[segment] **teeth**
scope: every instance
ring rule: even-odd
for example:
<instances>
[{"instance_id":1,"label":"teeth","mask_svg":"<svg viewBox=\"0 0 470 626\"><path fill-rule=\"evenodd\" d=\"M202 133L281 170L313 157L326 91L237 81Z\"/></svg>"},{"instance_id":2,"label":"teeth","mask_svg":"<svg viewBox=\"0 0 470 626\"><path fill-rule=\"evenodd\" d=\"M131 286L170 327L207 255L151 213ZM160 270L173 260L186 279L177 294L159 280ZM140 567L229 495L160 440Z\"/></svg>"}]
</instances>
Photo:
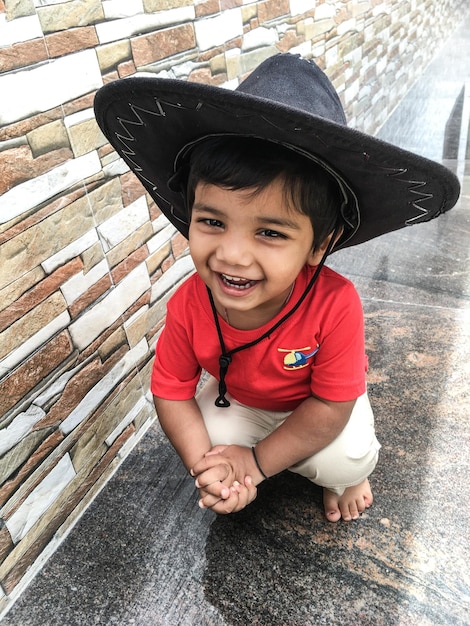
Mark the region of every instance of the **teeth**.
<instances>
[{"instance_id":1,"label":"teeth","mask_svg":"<svg viewBox=\"0 0 470 626\"><path fill-rule=\"evenodd\" d=\"M244 278L236 277L228 276L230 275L221 274L223 281L231 286L241 290L246 289L252 286L256 281L252 281Z\"/></svg>"},{"instance_id":2,"label":"teeth","mask_svg":"<svg viewBox=\"0 0 470 626\"><path fill-rule=\"evenodd\" d=\"M229 281L232 282L241 282L247 280L238 277L234 277L226 275L223 275L224 279Z\"/></svg>"}]
</instances>

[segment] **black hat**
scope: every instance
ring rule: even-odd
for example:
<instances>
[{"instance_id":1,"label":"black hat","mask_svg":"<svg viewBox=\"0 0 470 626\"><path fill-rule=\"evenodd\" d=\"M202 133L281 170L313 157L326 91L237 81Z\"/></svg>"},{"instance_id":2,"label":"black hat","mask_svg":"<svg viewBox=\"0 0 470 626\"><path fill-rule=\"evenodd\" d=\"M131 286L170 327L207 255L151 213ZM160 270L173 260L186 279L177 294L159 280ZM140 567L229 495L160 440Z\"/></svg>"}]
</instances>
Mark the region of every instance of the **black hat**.
<instances>
[{"instance_id":1,"label":"black hat","mask_svg":"<svg viewBox=\"0 0 470 626\"><path fill-rule=\"evenodd\" d=\"M95 101L95 113L99 126L112 145L136 175L162 211L183 235L188 236L188 220L184 197L173 184L187 154L194 144L209 136L232 135L260 138L283 145L319 163L336 178L344 196L342 212L346 228L335 249L355 245L405 226L430 220L453 207L458 198L460 187L457 177L444 166L348 127L339 97L326 75L312 62L291 54L279 54L267 59L234 90L185 81L145 76L135 76L110 83L98 90Z\"/></svg>"}]
</instances>

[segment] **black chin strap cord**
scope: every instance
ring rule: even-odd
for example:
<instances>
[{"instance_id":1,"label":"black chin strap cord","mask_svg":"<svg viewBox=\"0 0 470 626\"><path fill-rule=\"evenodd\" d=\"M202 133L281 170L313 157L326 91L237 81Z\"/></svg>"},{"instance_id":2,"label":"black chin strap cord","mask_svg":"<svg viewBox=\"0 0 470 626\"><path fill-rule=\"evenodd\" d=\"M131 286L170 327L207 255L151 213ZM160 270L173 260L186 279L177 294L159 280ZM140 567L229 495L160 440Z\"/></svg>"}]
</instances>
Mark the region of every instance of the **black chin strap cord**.
<instances>
[{"instance_id":1,"label":"black chin strap cord","mask_svg":"<svg viewBox=\"0 0 470 626\"><path fill-rule=\"evenodd\" d=\"M295 305L276 323L258 338L248 343L227 351L220 326L218 315L214 300L210 289L207 287L208 294L216 327L221 349L221 354L219 358L219 394L215 402L215 406L224 408L230 406L230 402L225 397L227 390L225 379L233 355L243 350L251 348L270 336L274 332L292 315L297 311L313 287L327 258L331 251L334 245L341 226L337 225L324 254L306 288L304 292Z\"/></svg>"}]
</instances>

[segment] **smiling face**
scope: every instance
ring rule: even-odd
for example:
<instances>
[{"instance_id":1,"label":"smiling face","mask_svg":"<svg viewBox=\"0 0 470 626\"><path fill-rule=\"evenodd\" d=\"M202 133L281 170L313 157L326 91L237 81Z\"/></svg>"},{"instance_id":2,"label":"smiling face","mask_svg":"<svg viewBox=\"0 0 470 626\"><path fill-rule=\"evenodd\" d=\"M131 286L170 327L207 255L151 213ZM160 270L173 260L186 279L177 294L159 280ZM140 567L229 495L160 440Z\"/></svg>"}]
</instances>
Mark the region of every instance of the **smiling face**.
<instances>
[{"instance_id":1,"label":"smiling face","mask_svg":"<svg viewBox=\"0 0 470 626\"><path fill-rule=\"evenodd\" d=\"M229 320L231 325L241 329L251 329L259 327L268 322L280 312L289 296L295 280L305 264L317 265L321 259L324 248L312 252L314 236L310 218L287 205L282 179L278 178L257 193L252 189L232 190L208 183L200 182L196 185L189 232L190 251L197 271L212 293L218 312Z\"/></svg>"}]
</instances>

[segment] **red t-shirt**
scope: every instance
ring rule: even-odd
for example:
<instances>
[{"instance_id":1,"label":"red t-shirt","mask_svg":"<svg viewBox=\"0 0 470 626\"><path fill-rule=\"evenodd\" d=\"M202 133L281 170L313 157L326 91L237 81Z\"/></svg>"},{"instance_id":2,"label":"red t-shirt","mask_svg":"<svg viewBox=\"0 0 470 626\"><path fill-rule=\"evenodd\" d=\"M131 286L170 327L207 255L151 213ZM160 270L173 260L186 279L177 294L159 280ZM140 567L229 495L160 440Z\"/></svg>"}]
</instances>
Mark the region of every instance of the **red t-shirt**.
<instances>
[{"instance_id":1,"label":"red t-shirt","mask_svg":"<svg viewBox=\"0 0 470 626\"><path fill-rule=\"evenodd\" d=\"M366 359L364 345L364 330L362 306L358 295L352 283L329 268L323 267L313 288L297 311L269 337L252 347L234 354L226 378L227 389L234 398L245 405L273 411L292 411L304 400L312 395L332 401L347 401L357 398L365 392ZM194 397L202 368L218 379L221 349L206 287L198 275L194 274L175 293L168 303L166 323L157 343L151 383L152 394L171 400L186 400ZM254 330L239 330L232 327L219 316L220 325L227 351L255 340L275 324L301 297L315 269L307 265L296 280L291 298L280 313L266 325Z\"/></svg>"}]
</instances>

